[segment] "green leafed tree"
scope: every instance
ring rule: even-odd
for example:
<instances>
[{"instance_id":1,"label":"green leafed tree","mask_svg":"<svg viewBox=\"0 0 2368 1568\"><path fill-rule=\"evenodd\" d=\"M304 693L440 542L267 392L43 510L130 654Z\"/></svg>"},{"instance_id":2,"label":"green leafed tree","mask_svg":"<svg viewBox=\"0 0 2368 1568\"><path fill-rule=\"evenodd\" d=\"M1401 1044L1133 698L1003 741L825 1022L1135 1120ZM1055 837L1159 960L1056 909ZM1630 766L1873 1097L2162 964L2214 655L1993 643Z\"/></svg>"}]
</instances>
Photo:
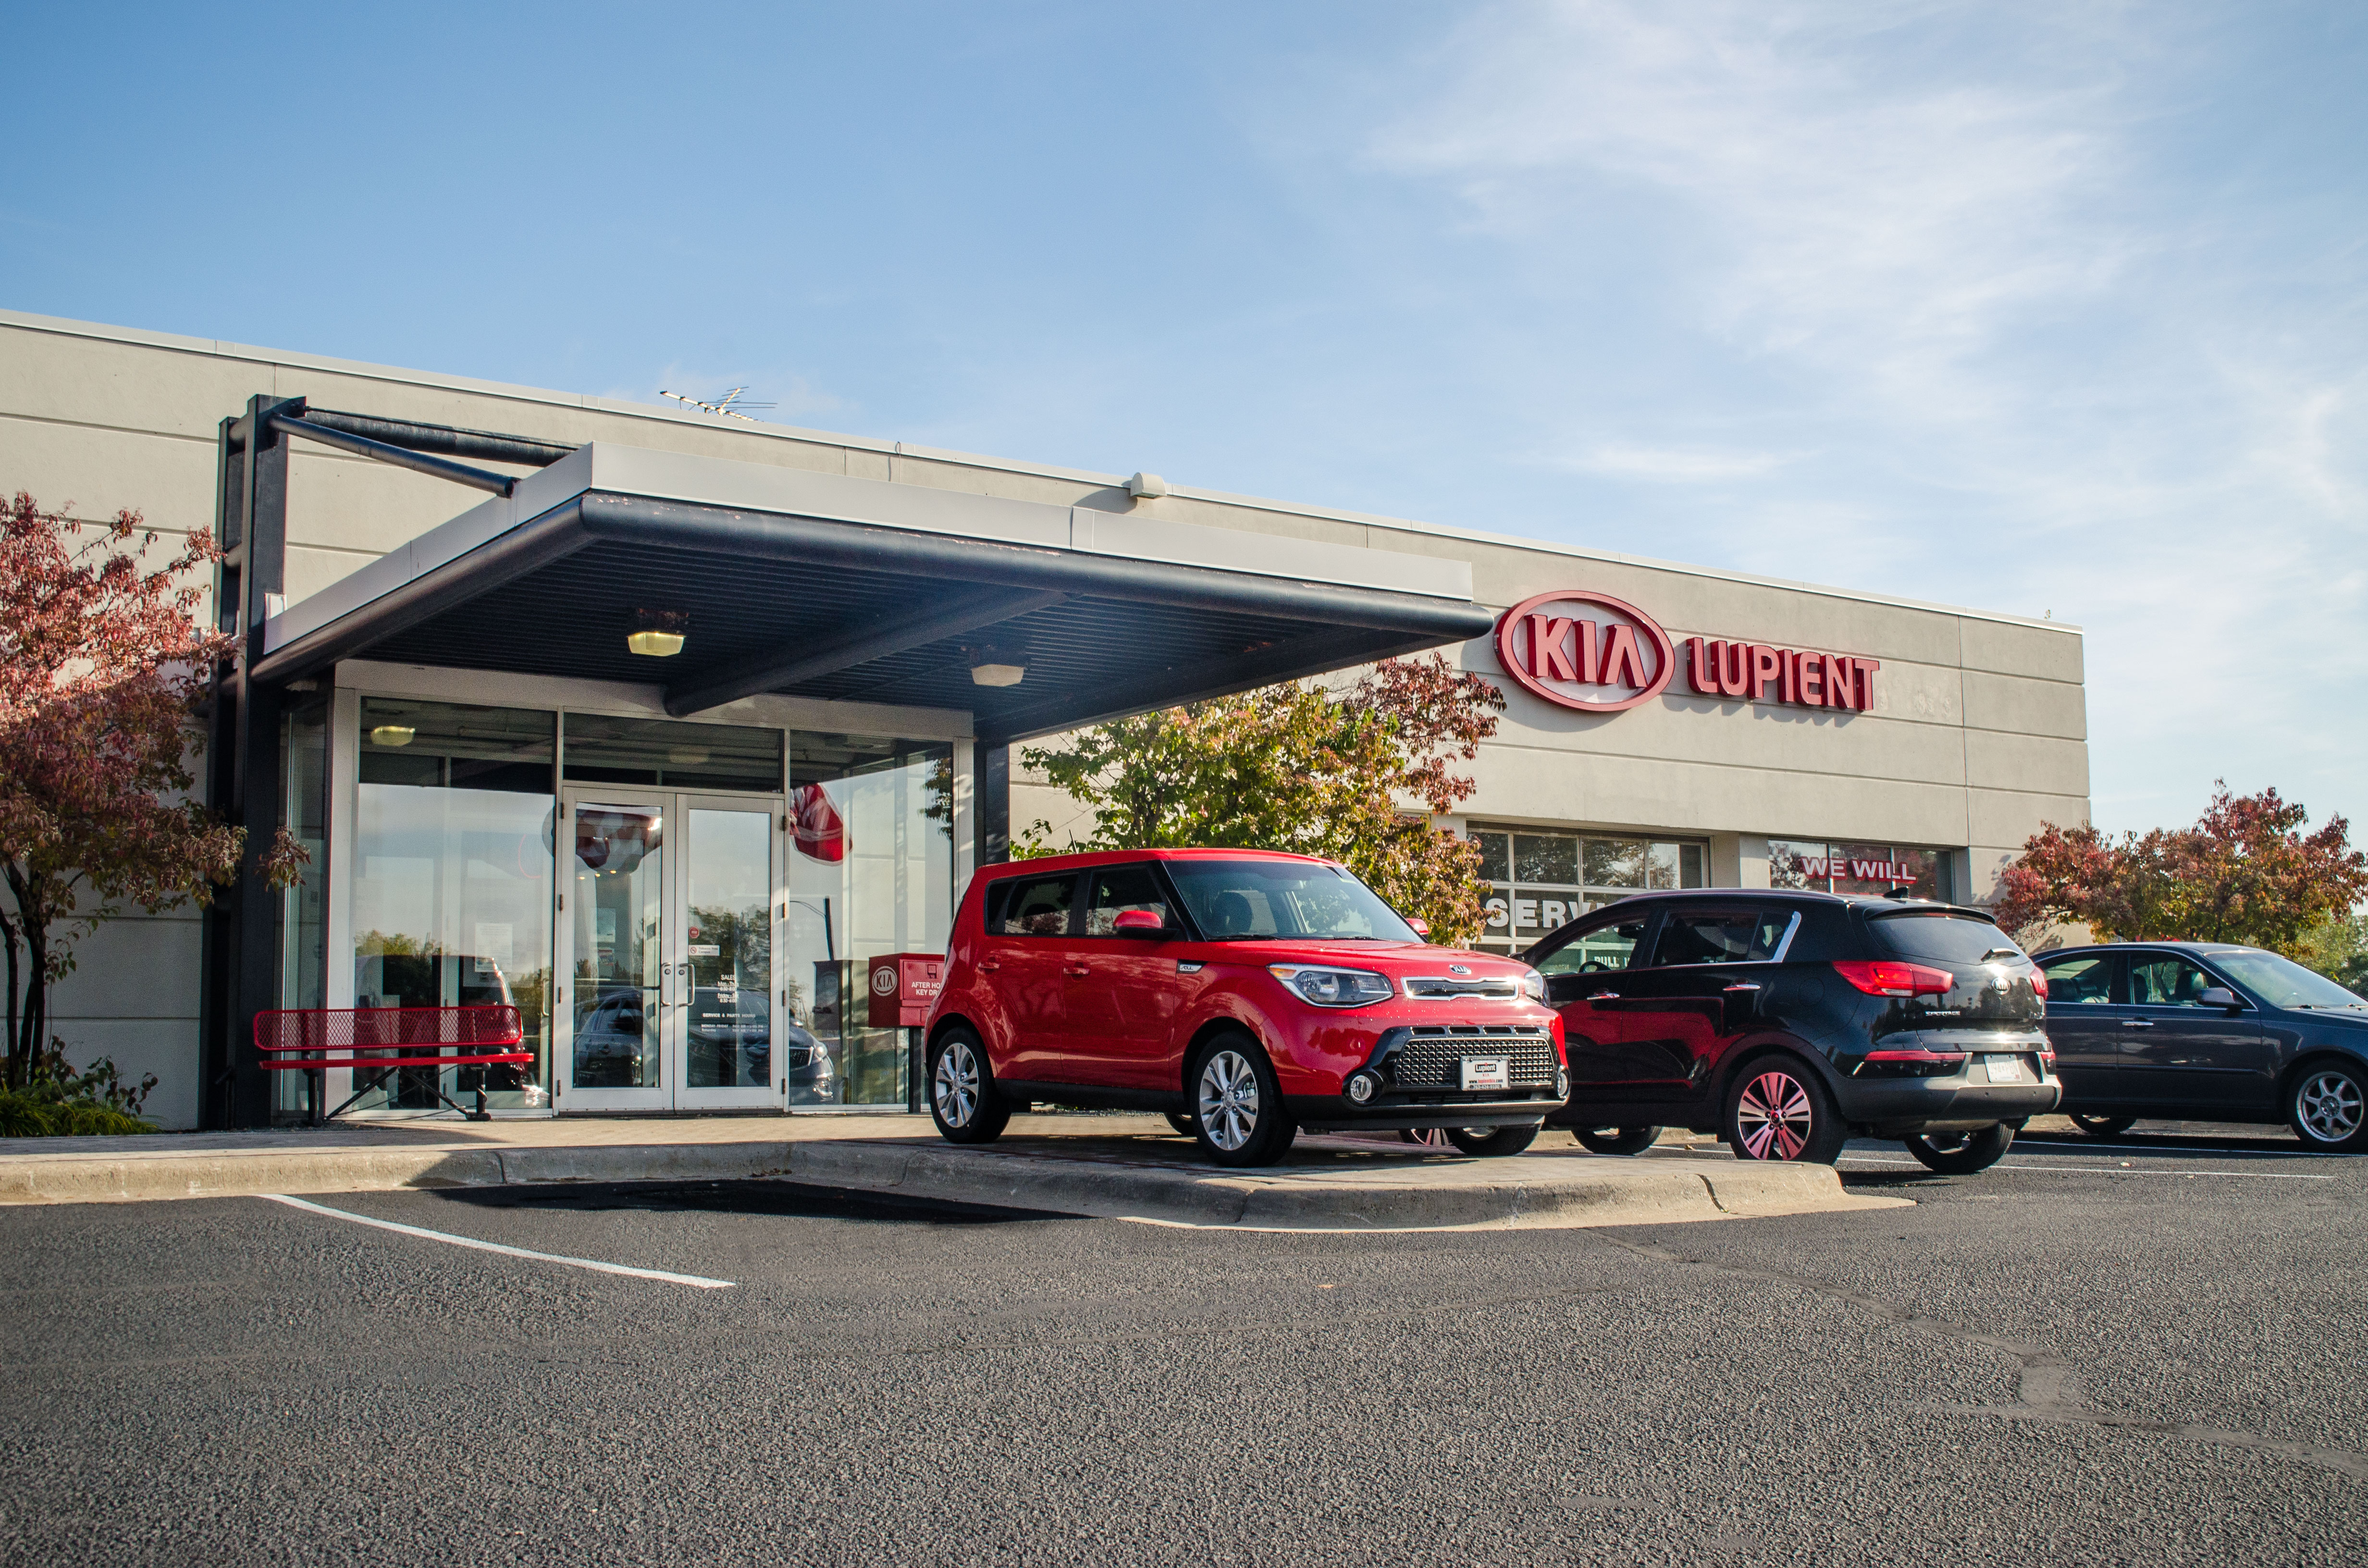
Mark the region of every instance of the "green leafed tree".
<instances>
[{"instance_id":1,"label":"green leafed tree","mask_svg":"<svg viewBox=\"0 0 2368 1568\"><path fill-rule=\"evenodd\" d=\"M1058 746L1023 748L1021 760L1096 813L1090 836L1054 846L1049 823L1038 820L1015 852L1023 856L1085 850L1199 846L1259 848L1322 856L1346 864L1403 915L1428 922L1435 940L1458 945L1476 938L1486 922L1477 845L1430 822L1470 798L1474 783L1458 769L1496 730L1505 700L1493 685L1433 655L1382 662L1351 686L1293 682L1125 719L1072 733Z\"/></svg>"}]
</instances>

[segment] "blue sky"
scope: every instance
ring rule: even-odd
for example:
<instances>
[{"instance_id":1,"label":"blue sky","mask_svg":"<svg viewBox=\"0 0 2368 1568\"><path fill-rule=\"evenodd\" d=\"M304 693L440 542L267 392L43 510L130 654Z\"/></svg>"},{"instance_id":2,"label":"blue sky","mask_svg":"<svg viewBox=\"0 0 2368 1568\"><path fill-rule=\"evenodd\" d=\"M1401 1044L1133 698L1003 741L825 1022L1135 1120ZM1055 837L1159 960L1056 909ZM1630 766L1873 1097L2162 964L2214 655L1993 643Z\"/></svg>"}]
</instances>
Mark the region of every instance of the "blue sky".
<instances>
[{"instance_id":1,"label":"blue sky","mask_svg":"<svg viewBox=\"0 0 2368 1568\"><path fill-rule=\"evenodd\" d=\"M2368 804L2368 8L2348 4L1388 4L334 7L223 16L185 6L13 7L0 28L12 89L0 105L0 305L621 397L748 382L793 423L1496 530L2079 622L2088 631L2095 815L2113 829L2192 820L2216 776L2355 818Z\"/></svg>"}]
</instances>

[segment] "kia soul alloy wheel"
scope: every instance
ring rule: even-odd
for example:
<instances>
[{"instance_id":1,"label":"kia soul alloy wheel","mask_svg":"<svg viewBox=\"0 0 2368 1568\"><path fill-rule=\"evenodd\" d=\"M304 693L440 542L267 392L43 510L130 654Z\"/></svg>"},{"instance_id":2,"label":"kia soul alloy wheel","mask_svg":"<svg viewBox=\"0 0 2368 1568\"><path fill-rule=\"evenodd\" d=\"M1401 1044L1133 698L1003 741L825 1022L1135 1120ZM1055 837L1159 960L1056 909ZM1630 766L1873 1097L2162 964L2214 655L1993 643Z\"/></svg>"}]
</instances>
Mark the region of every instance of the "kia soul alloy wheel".
<instances>
[{"instance_id":1,"label":"kia soul alloy wheel","mask_svg":"<svg viewBox=\"0 0 2368 1568\"><path fill-rule=\"evenodd\" d=\"M929 1066L930 1113L942 1136L957 1143L984 1143L999 1137L1008 1121L1010 1109L993 1085L984 1050L975 1037L964 1029L953 1029L941 1039Z\"/></svg>"},{"instance_id":2,"label":"kia soul alloy wheel","mask_svg":"<svg viewBox=\"0 0 2368 1568\"><path fill-rule=\"evenodd\" d=\"M1221 1165L1243 1166L1272 1164L1289 1146L1296 1132L1282 1104L1279 1085L1262 1050L1246 1037L1224 1036L1212 1042L1199 1058L1190 1080L1195 1133L1203 1150Z\"/></svg>"}]
</instances>

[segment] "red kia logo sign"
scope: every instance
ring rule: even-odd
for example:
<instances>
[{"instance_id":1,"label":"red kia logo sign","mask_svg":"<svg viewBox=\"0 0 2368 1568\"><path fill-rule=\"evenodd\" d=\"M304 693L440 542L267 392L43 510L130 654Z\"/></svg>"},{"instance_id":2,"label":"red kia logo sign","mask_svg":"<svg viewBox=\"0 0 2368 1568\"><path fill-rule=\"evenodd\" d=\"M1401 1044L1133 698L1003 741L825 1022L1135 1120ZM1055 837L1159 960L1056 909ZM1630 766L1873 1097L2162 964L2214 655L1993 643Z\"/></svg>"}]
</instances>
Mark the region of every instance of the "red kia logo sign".
<instances>
[{"instance_id":1,"label":"red kia logo sign","mask_svg":"<svg viewBox=\"0 0 2368 1568\"><path fill-rule=\"evenodd\" d=\"M1650 699L1668 687L1675 667L1675 651L1668 635L1650 616L1620 599L1588 591L1563 590L1538 595L1512 608L1499 619L1495 642L1501 667L1526 689L1548 701L1583 712L1615 713Z\"/></svg>"}]
</instances>

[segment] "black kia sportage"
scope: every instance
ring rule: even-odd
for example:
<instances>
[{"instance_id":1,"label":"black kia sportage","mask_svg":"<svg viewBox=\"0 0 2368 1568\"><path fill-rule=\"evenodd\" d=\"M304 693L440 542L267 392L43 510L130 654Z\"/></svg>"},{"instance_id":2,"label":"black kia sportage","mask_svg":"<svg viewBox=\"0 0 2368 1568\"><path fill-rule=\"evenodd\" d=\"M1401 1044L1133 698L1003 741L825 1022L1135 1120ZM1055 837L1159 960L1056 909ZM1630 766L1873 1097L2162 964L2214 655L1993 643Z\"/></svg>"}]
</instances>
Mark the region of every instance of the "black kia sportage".
<instances>
[{"instance_id":1,"label":"black kia sportage","mask_svg":"<svg viewBox=\"0 0 2368 1568\"><path fill-rule=\"evenodd\" d=\"M1723 1136L1739 1158L1832 1163L1851 1135L1899 1139L1932 1170L1965 1174L1995 1164L2027 1118L2054 1109L2061 1093L2045 1027L2045 981L2022 949L1978 908L1803 892L1708 891L1634 895L1562 926L1521 955L1546 976L1549 1003L1563 1016L1573 1090L1549 1125L1566 1127L1599 1153L1639 1153L1668 1124Z\"/></svg>"}]
</instances>

